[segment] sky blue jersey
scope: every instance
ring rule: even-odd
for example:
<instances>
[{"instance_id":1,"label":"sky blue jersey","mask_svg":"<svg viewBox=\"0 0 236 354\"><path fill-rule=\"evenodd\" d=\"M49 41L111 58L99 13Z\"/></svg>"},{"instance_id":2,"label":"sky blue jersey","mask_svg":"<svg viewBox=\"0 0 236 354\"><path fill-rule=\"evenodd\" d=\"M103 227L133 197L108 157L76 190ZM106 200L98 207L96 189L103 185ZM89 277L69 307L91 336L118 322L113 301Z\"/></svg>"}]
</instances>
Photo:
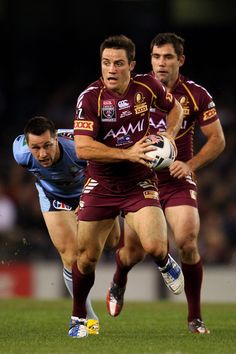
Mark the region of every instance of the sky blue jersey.
<instances>
[{"instance_id":1,"label":"sky blue jersey","mask_svg":"<svg viewBox=\"0 0 236 354\"><path fill-rule=\"evenodd\" d=\"M57 197L64 198L75 198L80 196L84 182L84 172L87 165L87 161L78 159L75 152L74 139L72 130L67 130L59 129L57 133L61 154L59 161L58 161L50 167L46 168L40 165L38 161L33 156L29 149L24 135L19 135L13 143L13 154L15 159L18 164L25 168L35 176L39 185L47 192Z\"/></svg>"}]
</instances>

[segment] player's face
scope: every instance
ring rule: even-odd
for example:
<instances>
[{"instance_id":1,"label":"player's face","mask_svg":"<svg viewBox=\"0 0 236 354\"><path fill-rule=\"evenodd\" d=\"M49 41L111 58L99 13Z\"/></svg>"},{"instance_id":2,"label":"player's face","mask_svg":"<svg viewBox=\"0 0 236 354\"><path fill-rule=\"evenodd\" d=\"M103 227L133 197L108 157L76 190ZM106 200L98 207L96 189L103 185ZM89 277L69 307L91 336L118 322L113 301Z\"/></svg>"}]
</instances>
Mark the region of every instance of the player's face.
<instances>
[{"instance_id":1,"label":"player's face","mask_svg":"<svg viewBox=\"0 0 236 354\"><path fill-rule=\"evenodd\" d=\"M51 167L53 163L54 163L59 159L60 155L60 151L57 138L51 136L50 131L46 131L46 132L42 134L39 136L29 133L28 136L28 146L33 156L42 166L46 168Z\"/></svg>"},{"instance_id":2,"label":"player's face","mask_svg":"<svg viewBox=\"0 0 236 354\"><path fill-rule=\"evenodd\" d=\"M179 68L184 64L184 58L183 54L180 58L178 58L173 46L170 44L166 44L162 46L154 46L151 55L151 60L152 68L156 78L162 82L165 86L170 87L174 84L178 77L179 73Z\"/></svg>"},{"instance_id":3,"label":"player's face","mask_svg":"<svg viewBox=\"0 0 236 354\"><path fill-rule=\"evenodd\" d=\"M127 57L126 52L124 49L105 48L102 54L101 63L102 76L106 87L111 90L119 94L120 95L124 94L129 84L131 71L132 71L135 65L135 63L133 60L130 64Z\"/></svg>"}]
</instances>

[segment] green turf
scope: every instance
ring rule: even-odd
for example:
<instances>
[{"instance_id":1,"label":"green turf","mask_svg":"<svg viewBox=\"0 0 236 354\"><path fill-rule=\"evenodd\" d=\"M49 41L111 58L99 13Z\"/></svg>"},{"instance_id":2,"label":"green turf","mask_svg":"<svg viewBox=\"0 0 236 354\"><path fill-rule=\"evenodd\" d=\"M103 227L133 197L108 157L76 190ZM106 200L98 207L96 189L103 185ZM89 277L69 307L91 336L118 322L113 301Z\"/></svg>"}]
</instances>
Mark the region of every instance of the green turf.
<instances>
[{"instance_id":1,"label":"green turf","mask_svg":"<svg viewBox=\"0 0 236 354\"><path fill-rule=\"evenodd\" d=\"M186 326L186 305L167 302L149 302L143 303L127 302L120 316L116 318L109 317L106 312L105 303L95 302L94 307L100 318L101 329L99 335L80 339L69 338L67 334L69 319L71 311L71 300L42 301L27 299L0 300L0 354L36 354L40 353L73 354L181 354L236 354L236 304L203 304L204 319L211 330L211 335L194 335L188 332Z\"/></svg>"}]
</instances>

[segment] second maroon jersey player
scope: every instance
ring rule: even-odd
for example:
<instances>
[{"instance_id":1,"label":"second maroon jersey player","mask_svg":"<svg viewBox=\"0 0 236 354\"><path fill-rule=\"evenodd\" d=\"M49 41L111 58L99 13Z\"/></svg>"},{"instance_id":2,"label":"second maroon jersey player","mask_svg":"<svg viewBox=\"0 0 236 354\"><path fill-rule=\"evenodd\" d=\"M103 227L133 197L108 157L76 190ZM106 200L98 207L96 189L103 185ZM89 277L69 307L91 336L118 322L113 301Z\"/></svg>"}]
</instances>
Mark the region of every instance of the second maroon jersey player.
<instances>
[{"instance_id":1,"label":"second maroon jersey player","mask_svg":"<svg viewBox=\"0 0 236 354\"><path fill-rule=\"evenodd\" d=\"M193 139L196 125L197 123L200 127L205 126L219 119L212 97L206 89L182 75L180 75L176 83L171 91L172 95L180 102L184 111L184 116L181 128L175 139L175 141L178 152L176 159L182 161L186 162L193 157ZM174 200L172 193L172 198L168 199L168 193L176 187L181 192L181 187L189 190L189 198L186 199L186 193L184 197L186 204L196 206L197 202L196 195L197 187L192 175L179 179L171 176L168 167L158 172L159 190L161 203L163 208L171 205L182 204L183 200L180 192ZM165 114L154 107L151 108L150 121L150 133L154 134L158 131L162 132L166 130ZM155 77L154 73L150 72L152 76Z\"/></svg>"}]
</instances>

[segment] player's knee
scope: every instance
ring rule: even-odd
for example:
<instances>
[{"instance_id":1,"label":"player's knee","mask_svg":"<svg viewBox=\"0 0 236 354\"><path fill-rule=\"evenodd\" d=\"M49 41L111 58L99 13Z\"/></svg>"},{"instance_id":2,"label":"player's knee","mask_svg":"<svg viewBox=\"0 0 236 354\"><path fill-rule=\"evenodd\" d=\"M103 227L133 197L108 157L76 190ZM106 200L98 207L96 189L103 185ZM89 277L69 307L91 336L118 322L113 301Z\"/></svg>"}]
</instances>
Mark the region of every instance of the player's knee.
<instances>
[{"instance_id":1,"label":"player's knee","mask_svg":"<svg viewBox=\"0 0 236 354\"><path fill-rule=\"evenodd\" d=\"M72 266L77 259L77 254L73 249L72 251L65 248L61 248L63 249L58 249L58 251L62 260L63 264L66 269L72 269Z\"/></svg>"},{"instance_id":2,"label":"player's knee","mask_svg":"<svg viewBox=\"0 0 236 354\"><path fill-rule=\"evenodd\" d=\"M84 261L80 260L79 265L80 270L81 268L82 273L86 274L90 273L95 270L96 264L98 262L92 261L87 259L87 260Z\"/></svg>"},{"instance_id":3,"label":"player's knee","mask_svg":"<svg viewBox=\"0 0 236 354\"><path fill-rule=\"evenodd\" d=\"M191 238L193 239L186 239L179 248L182 260L186 262L190 262L195 261L198 257L199 254L197 245L196 238Z\"/></svg>"},{"instance_id":4,"label":"player's knee","mask_svg":"<svg viewBox=\"0 0 236 354\"><path fill-rule=\"evenodd\" d=\"M163 256L164 257L166 255L167 251L167 242L162 241L156 242L155 240L155 242L151 240L152 241L146 241L143 247L146 253L155 257Z\"/></svg>"},{"instance_id":5,"label":"player's knee","mask_svg":"<svg viewBox=\"0 0 236 354\"><path fill-rule=\"evenodd\" d=\"M194 232L190 232L186 235L182 235L180 238L176 237L176 244L178 248L180 251L184 251L185 253L190 252L196 249L197 247L197 234Z\"/></svg>"},{"instance_id":6,"label":"player's knee","mask_svg":"<svg viewBox=\"0 0 236 354\"><path fill-rule=\"evenodd\" d=\"M84 251L82 255L81 253L79 258L80 260L80 266L83 271L84 274L89 273L95 270L96 265L98 261L98 256L94 254L89 254L85 252Z\"/></svg>"},{"instance_id":7,"label":"player's knee","mask_svg":"<svg viewBox=\"0 0 236 354\"><path fill-rule=\"evenodd\" d=\"M108 238L105 244L104 248L110 250L108 249L112 249L114 248L118 245L120 238L119 234L115 235L111 236L113 237L108 237Z\"/></svg>"}]
</instances>

